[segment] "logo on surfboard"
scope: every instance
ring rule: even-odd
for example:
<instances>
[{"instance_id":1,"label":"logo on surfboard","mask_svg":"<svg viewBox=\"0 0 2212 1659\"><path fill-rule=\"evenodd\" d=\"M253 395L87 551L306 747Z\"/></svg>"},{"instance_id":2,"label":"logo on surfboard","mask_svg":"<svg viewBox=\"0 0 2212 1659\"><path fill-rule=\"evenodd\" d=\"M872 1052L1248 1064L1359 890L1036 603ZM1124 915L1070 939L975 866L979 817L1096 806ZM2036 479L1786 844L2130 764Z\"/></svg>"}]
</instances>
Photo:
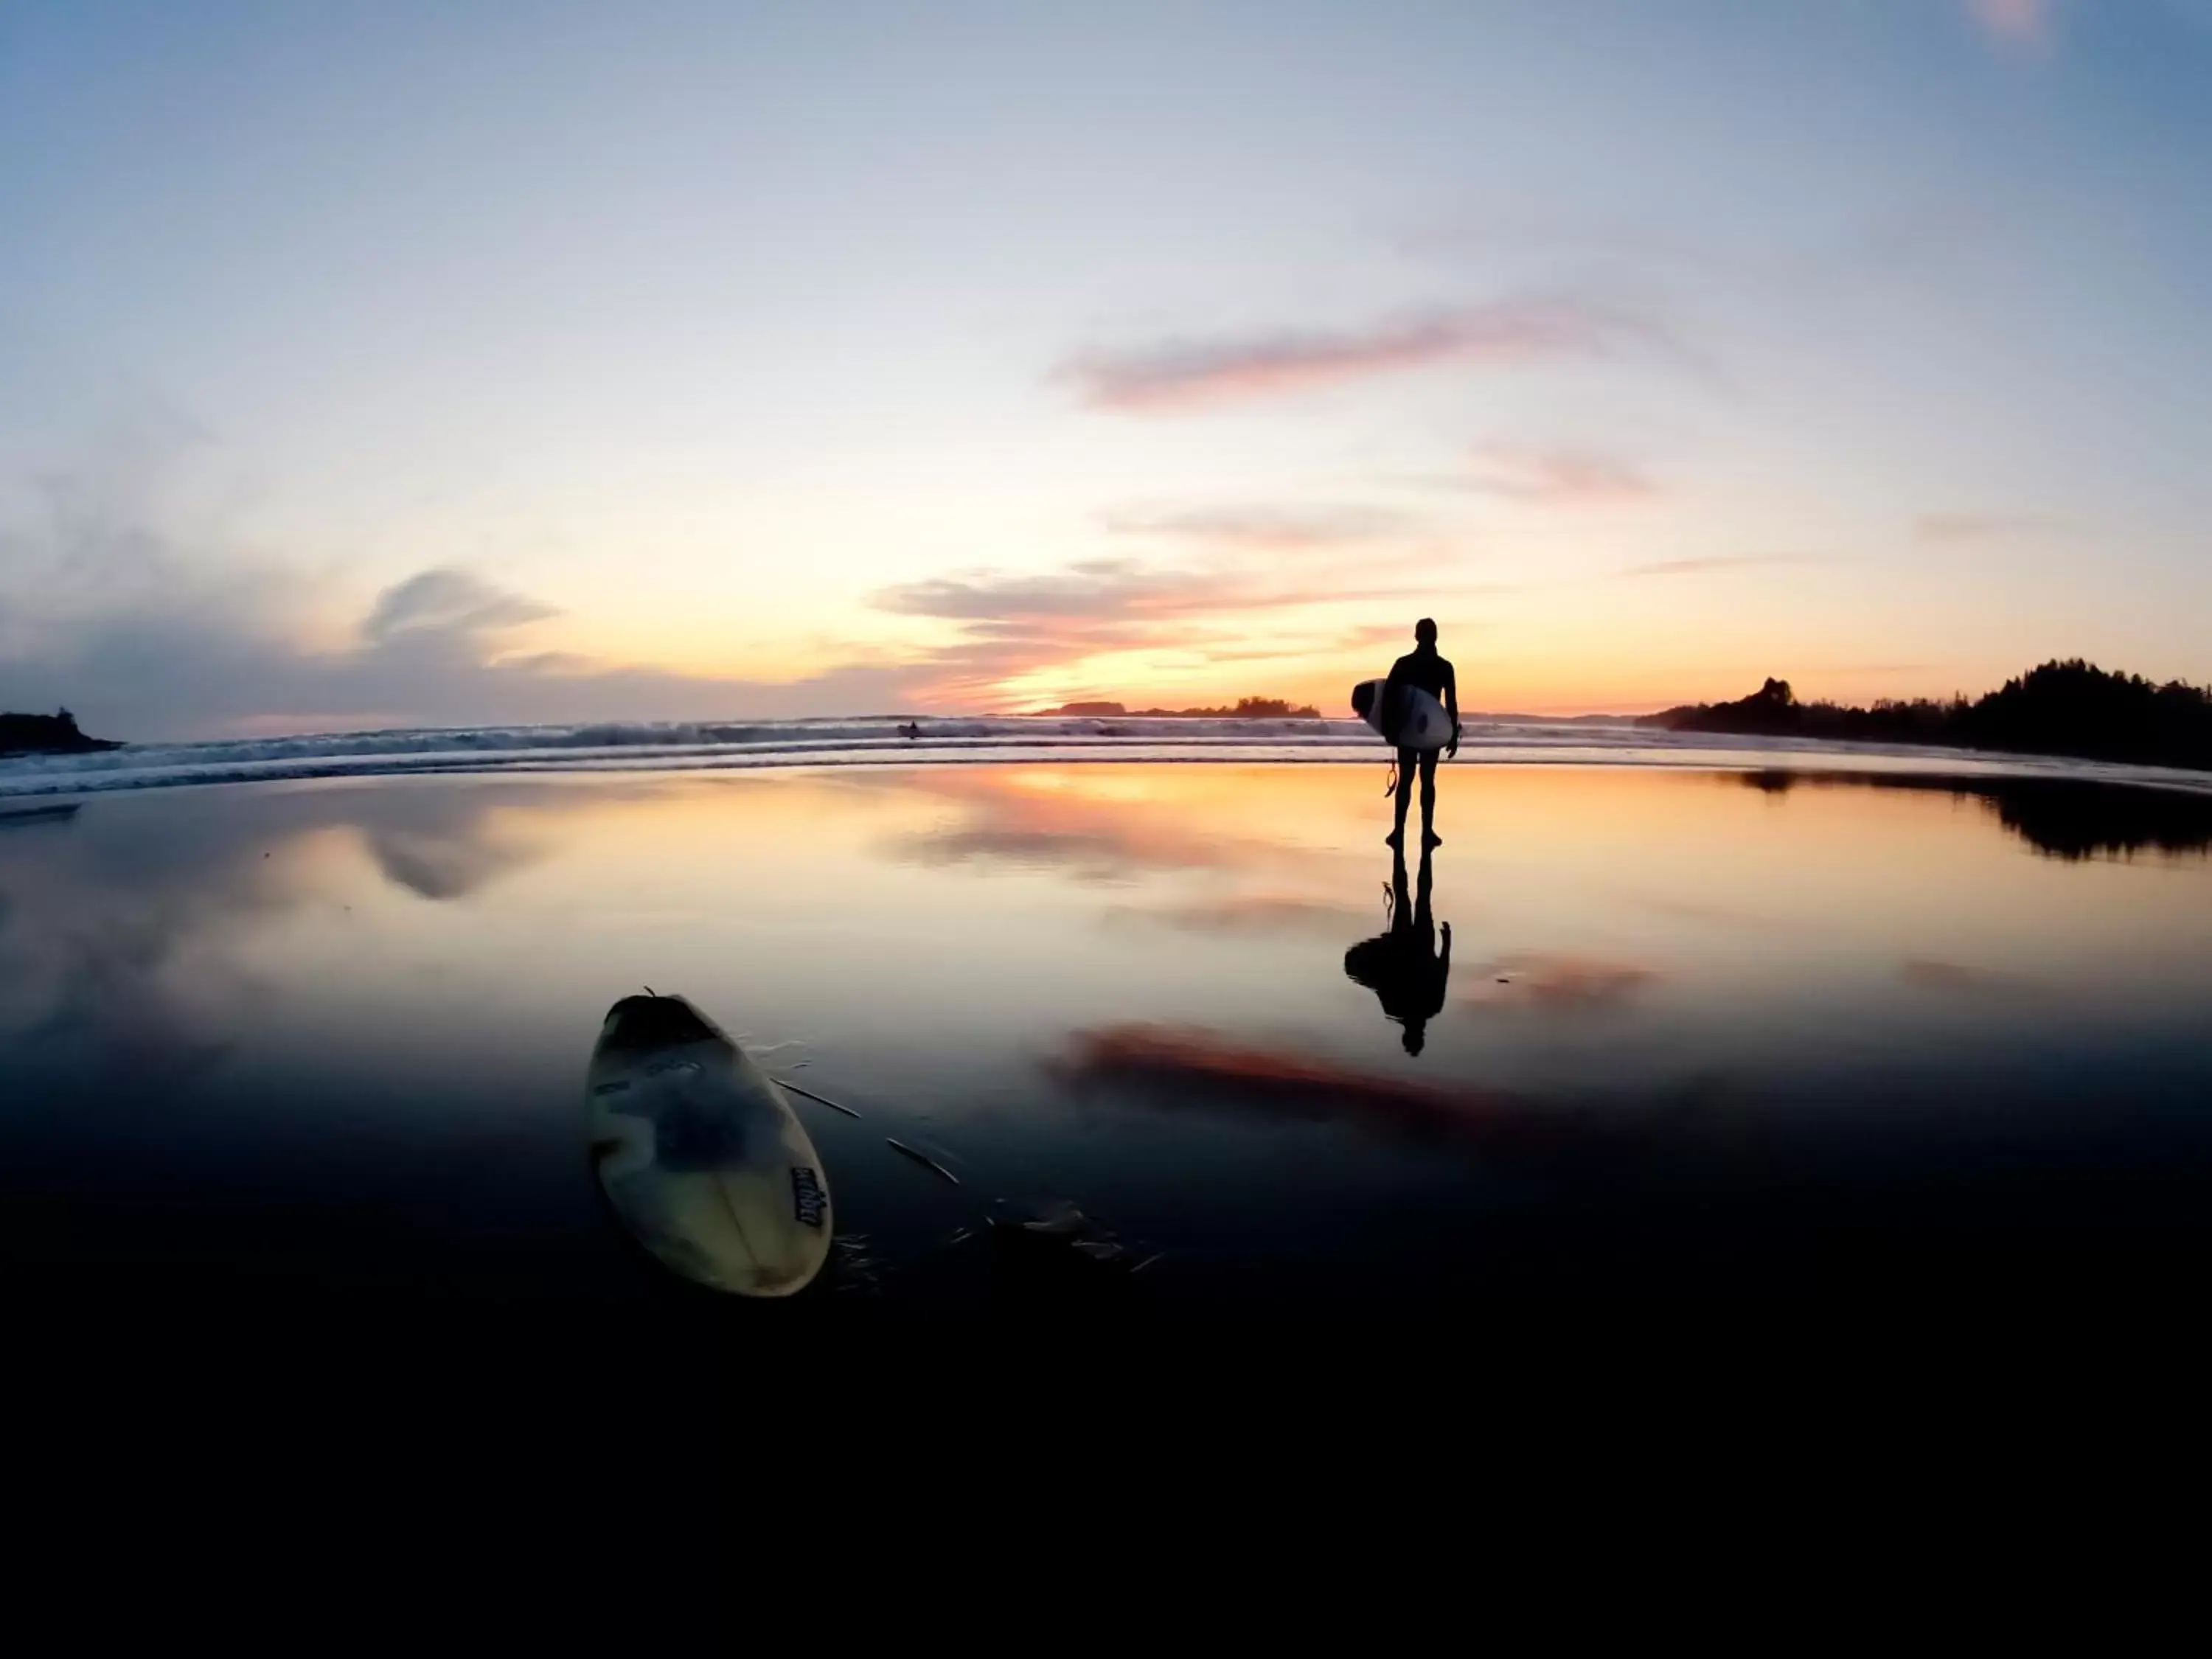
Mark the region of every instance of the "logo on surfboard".
<instances>
[{"instance_id":1,"label":"logo on surfboard","mask_svg":"<svg viewBox=\"0 0 2212 1659\"><path fill-rule=\"evenodd\" d=\"M792 1166L791 1177L793 1190L795 1217L801 1224L817 1230L823 1225L827 1203L826 1195L815 1170L804 1166Z\"/></svg>"}]
</instances>

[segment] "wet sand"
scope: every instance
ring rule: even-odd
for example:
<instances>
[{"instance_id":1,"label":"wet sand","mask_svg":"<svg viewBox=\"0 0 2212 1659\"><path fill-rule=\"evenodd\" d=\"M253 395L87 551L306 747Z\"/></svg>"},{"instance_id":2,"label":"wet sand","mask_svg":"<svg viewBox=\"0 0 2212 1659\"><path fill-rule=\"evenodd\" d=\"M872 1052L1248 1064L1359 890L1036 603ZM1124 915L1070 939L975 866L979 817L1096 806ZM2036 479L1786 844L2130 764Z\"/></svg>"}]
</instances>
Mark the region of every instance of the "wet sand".
<instances>
[{"instance_id":1,"label":"wet sand","mask_svg":"<svg viewBox=\"0 0 2212 1659\"><path fill-rule=\"evenodd\" d=\"M1395 888L1379 769L1042 764L657 775L386 779L216 787L95 799L0 833L0 1241L17 1310L70 1322L94 1310L367 1310L404 1332L517 1316L566 1332L742 1344L765 1330L923 1332L983 1320L1190 1329L1239 1322L1376 1322L1439 1332L1482 1310L2099 1301L2192 1284L2206 1261L2212 1103L2212 869L2201 804L2069 786L1565 767L1447 767L1434 860ZM841 1232L830 1273L788 1310L745 1306L676 1284L628 1239L599 1199L581 1141L583 1066L607 1006L645 985L688 996L786 1077L860 1115L797 1101L827 1167ZM1010 1240L994 1221L1059 1219Z\"/></svg>"}]
</instances>

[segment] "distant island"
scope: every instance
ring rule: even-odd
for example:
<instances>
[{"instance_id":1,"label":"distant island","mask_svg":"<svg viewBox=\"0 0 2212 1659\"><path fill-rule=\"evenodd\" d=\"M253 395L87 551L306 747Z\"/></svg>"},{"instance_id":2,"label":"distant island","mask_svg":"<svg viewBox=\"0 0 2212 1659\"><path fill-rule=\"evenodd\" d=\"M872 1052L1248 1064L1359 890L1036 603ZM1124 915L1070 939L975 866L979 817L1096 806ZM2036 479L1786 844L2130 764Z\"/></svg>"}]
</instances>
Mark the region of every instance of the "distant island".
<instances>
[{"instance_id":1,"label":"distant island","mask_svg":"<svg viewBox=\"0 0 2212 1659\"><path fill-rule=\"evenodd\" d=\"M1881 701L1866 708L1824 702L1801 703L1787 681L1769 678L1758 692L1733 702L1678 707L1638 720L1639 725L1684 731L1928 744L2212 770L2212 691L2179 680L2159 684L2136 675L2112 673L2077 659L2047 662L1978 699Z\"/></svg>"},{"instance_id":2,"label":"distant island","mask_svg":"<svg viewBox=\"0 0 2212 1659\"><path fill-rule=\"evenodd\" d=\"M80 731L71 713L64 708L52 716L12 713L0 714L0 756L26 753L72 754L111 750L123 746L120 743L88 737Z\"/></svg>"},{"instance_id":3,"label":"distant island","mask_svg":"<svg viewBox=\"0 0 2212 1659\"><path fill-rule=\"evenodd\" d=\"M1310 705L1293 707L1279 698L1244 697L1233 707L1194 708L1174 709L1158 708L1132 710L1117 702L1094 701L1070 702L1044 713L1066 717L1148 717L1231 719L1320 718L1318 710Z\"/></svg>"}]
</instances>

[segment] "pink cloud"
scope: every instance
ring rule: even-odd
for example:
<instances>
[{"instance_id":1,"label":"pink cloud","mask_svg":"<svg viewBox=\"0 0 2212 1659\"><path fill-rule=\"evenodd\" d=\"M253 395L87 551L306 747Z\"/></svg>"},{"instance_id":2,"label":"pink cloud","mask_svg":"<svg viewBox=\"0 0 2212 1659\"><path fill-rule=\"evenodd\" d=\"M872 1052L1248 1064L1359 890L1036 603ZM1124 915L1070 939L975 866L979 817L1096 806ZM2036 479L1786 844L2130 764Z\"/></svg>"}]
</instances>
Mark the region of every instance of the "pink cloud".
<instances>
[{"instance_id":1,"label":"pink cloud","mask_svg":"<svg viewBox=\"0 0 2212 1659\"><path fill-rule=\"evenodd\" d=\"M1617 505L1652 499L1662 491L1643 471L1626 462L1585 452L1551 450L1494 444L1480 447L1475 453L1475 484L1480 489L1522 501L1565 506Z\"/></svg>"},{"instance_id":2,"label":"pink cloud","mask_svg":"<svg viewBox=\"0 0 2212 1659\"><path fill-rule=\"evenodd\" d=\"M875 610L951 623L953 635L911 666L931 697L942 703L973 706L1000 696L1006 682L1041 669L1060 667L1094 655L1144 650L1185 653L1207 662L1273 659L1286 649L1279 632L1260 649L1251 641L1252 619L1316 606L1371 602L1405 605L1410 617L1437 595L1434 573L1417 556L1373 552L1361 565L1365 580L1351 584L1332 568L1312 569L1277 547L1232 545L1238 557L1170 564L1122 558L1091 558L1038 573L970 568L879 589L868 600ZM1334 635L1313 640L1314 649L1342 648Z\"/></svg>"},{"instance_id":3,"label":"pink cloud","mask_svg":"<svg viewBox=\"0 0 2212 1659\"><path fill-rule=\"evenodd\" d=\"M1565 301L1503 301L1437 317L1358 331L1288 332L1201 340L1182 339L1079 356L1059 371L1093 407L1139 414L1182 412L1287 394L1455 362L1498 365L1546 359L1601 355L1642 329Z\"/></svg>"},{"instance_id":4,"label":"pink cloud","mask_svg":"<svg viewBox=\"0 0 2212 1659\"><path fill-rule=\"evenodd\" d=\"M1968 8L1977 21L1992 37L2009 46L2039 47L2049 43L2051 22L2051 0L1968 0Z\"/></svg>"}]
</instances>

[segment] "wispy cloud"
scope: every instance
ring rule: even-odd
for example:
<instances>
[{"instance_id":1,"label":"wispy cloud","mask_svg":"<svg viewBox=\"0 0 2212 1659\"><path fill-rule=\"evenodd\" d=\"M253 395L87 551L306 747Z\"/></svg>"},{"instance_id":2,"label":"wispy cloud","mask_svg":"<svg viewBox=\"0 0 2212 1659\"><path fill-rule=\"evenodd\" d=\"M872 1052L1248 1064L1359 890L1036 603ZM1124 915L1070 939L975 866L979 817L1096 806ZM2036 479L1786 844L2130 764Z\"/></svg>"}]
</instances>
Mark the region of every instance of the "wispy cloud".
<instances>
[{"instance_id":1,"label":"wispy cloud","mask_svg":"<svg viewBox=\"0 0 2212 1659\"><path fill-rule=\"evenodd\" d=\"M557 615L556 610L520 594L502 590L465 571L447 567L425 570L383 591L361 627L365 640L383 644L408 633L431 629L475 635L515 627Z\"/></svg>"},{"instance_id":2,"label":"wispy cloud","mask_svg":"<svg viewBox=\"0 0 2212 1659\"><path fill-rule=\"evenodd\" d=\"M1395 598L1435 590L1434 580L1417 585L1411 571L1403 583L1372 582L1354 588L1317 572L1312 578L1230 567L1174 567L1121 559L1082 561L1045 573L1013 573L982 568L882 588L869 599L873 608L892 613L966 622L1016 623L1036 618L1066 622L1115 621L1283 609L1347 600Z\"/></svg>"},{"instance_id":3,"label":"wispy cloud","mask_svg":"<svg viewBox=\"0 0 2212 1659\"><path fill-rule=\"evenodd\" d=\"M1476 448L1470 483L1476 489L1522 501L1565 507L1620 505L1651 500L1662 493L1661 487L1641 469L1621 459L1585 451L1492 443Z\"/></svg>"},{"instance_id":4,"label":"wispy cloud","mask_svg":"<svg viewBox=\"0 0 2212 1659\"><path fill-rule=\"evenodd\" d=\"M1541 360L1599 356L1653 333L1650 326L1581 302L1559 299L1510 299L1428 317L1346 331L1295 331L1207 338L1184 337L1079 356L1057 372L1092 407L1139 415L1186 412L1302 392L1446 363L1504 365Z\"/></svg>"},{"instance_id":5,"label":"wispy cloud","mask_svg":"<svg viewBox=\"0 0 2212 1659\"><path fill-rule=\"evenodd\" d=\"M1203 601L1210 584L1199 574L1148 567L1130 559L1085 560L1052 572L1028 574L980 568L884 587L870 597L872 607L890 613L963 621L1005 622L1030 617L1064 619L1110 617L1137 611L1178 610Z\"/></svg>"},{"instance_id":6,"label":"wispy cloud","mask_svg":"<svg viewBox=\"0 0 2212 1659\"><path fill-rule=\"evenodd\" d=\"M1290 652L1291 645L1254 637L1256 619L1312 606L1367 600L1431 599L1437 588L1432 574L1390 562L1370 568L1368 583L1352 588L1326 570L1304 570L1274 558L1258 562L1248 556L1176 565L1121 558L1085 560L1040 574L977 568L890 586L870 596L873 608L895 614L938 619L958 624L957 638L933 650L921 667L941 697L957 703L995 697L1005 682L1039 670L1071 665L1089 657L1140 651L1172 654L1188 665L1270 659ZM1326 649L1332 641L1305 641Z\"/></svg>"},{"instance_id":7,"label":"wispy cloud","mask_svg":"<svg viewBox=\"0 0 2212 1659\"><path fill-rule=\"evenodd\" d=\"M2051 0L1966 0L1971 15L1990 36L2008 46L2033 48L2045 47L2051 41L2054 9Z\"/></svg>"},{"instance_id":8,"label":"wispy cloud","mask_svg":"<svg viewBox=\"0 0 2212 1659\"><path fill-rule=\"evenodd\" d=\"M2018 536L2046 534L2061 528L2061 521L2048 515L1949 513L1923 514L1915 524L1915 536L1923 543L1963 543Z\"/></svg>"},{"instance_id":9,"label":"wispy cloud","mask_svg":"<svg viewBox=\"0 0 2212 1659\"><path fill-rule=\"evenodd\" d=\"M1168 509L1131 507L1114 509L1101 516L1103 526L1116 535L1166 537L1236 548L1268 549L1334 547L1409 534L1417 527L1406 514L1366 504L1312 504L1308 506L1231 505Z\"/></svg>"},{"instance_id":10,"label":"wispy cloud","mask_svg":"<svg viewBox=\"0 0 2212 1659\"><path fill-rule=\"evenodd\" d=\"M1642 563L1622 568L1617 574L1623 577L1639 577L1692 574L1725 569L1808 563L1811 561L1793 555L1693 557Z\"/></svg>"}]
</instances>

